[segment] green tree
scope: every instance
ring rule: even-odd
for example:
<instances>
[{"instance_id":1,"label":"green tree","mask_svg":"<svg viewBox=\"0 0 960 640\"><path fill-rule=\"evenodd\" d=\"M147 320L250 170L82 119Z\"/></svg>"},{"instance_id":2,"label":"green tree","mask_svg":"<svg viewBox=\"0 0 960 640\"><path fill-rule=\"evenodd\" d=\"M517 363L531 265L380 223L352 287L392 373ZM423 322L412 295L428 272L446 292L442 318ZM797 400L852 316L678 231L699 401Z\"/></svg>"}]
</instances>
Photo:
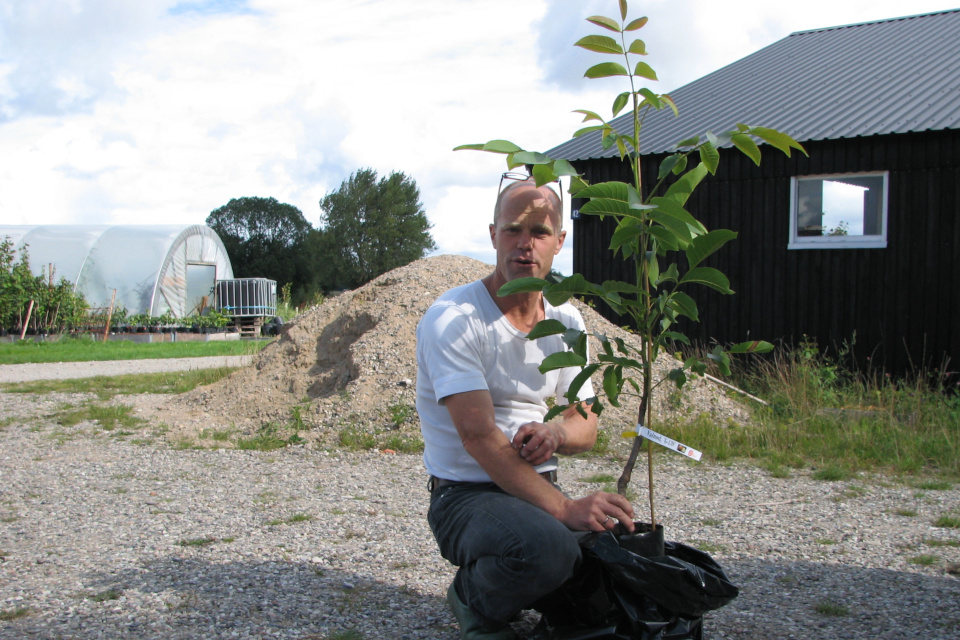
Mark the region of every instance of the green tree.
<instances>
[{"instance_id":1,"label":"green tree","mask_svg":"<svg viewBox=\"0 0 960 640\"><path fill-rule=\"evenodd\" d=\"M275 198L245 197L231 200L225 205L211 212L205 221L220 237L231 260L235 278L261 277L274 280L281 284L292 283L295 299L301 299L309 295L314 284L313 262L308 255L308 238L315 231L299 209L292 205L278 202Z\"/></svg>"},{"instance_id":2,"label":"green tree","mask_svg":"<svg viewBox=\"0 0 960 640\"><path fill-rule=\"evenodd\" d=\"M375 170L367 168L359 170L342 183L337 190L328 194L320 201L322 232L317 238L319 264L318 271L320 281L325 288L355 288L390 270L407 264L423 257L436 246L429 232L430 225L420 200L420 192L414 180L401 172L391 172L388 177L379 179Z\"/></svg>"}]
</instances>

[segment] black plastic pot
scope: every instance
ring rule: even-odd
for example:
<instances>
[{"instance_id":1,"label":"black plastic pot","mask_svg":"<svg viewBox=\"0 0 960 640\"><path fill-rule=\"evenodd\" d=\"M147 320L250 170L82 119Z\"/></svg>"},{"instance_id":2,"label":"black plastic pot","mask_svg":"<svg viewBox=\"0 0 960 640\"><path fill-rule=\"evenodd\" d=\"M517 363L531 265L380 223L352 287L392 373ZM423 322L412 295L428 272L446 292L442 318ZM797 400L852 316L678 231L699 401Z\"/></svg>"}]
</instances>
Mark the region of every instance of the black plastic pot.
<instances>
[{"instance_id":1,"label":"black plastic pot","mask_svg":"<svg viewBox=\"0 0 960 640\"><path fill-rule=\"evenodd\" d=\"M544 615L533 637L537 640L700 640L702 636L702 614L724 606L738 595L740 589L731 583L721 568L708 554L677 542L664 541L663 528L659 524L654 532L647 523L634 523L638 533L629 533L620 525L612 531L586 534L579 539L584 559L576 574L558 590L533 605Z\"/></svg>"}]
</instances>

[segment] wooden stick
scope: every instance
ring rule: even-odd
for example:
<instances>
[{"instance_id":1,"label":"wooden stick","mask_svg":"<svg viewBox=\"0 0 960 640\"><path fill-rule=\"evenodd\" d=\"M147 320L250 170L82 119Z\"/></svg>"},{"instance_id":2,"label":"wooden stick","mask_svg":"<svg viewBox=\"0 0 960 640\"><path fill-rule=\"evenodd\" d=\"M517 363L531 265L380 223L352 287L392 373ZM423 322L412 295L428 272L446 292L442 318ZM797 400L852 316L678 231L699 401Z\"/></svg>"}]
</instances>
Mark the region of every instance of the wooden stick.
<instances>
[{"instance_id":1,"label":"wooden stick","mask_svg":"<svg viewBox=\"0 0 960 640\"><path fill-rule=\"evenodd\" d=\"M769 403L738 388L730 384L716 378L708 374L704 374L704 377L715 383L723 386L732 390L753 400L766 406L769 406Z\"/></svg>"},{"instance_id":2,"label":"wooden stick","mask_svg":"<svg viewBox=\"0 0 960 640\"><path fill-rule=\"evenodd\" d=\"M34 305L34 300L31 300L28 308L28 312L21 331L20 340L24 339L25 335L30 319Z\"/></svg>"}]
</instances>

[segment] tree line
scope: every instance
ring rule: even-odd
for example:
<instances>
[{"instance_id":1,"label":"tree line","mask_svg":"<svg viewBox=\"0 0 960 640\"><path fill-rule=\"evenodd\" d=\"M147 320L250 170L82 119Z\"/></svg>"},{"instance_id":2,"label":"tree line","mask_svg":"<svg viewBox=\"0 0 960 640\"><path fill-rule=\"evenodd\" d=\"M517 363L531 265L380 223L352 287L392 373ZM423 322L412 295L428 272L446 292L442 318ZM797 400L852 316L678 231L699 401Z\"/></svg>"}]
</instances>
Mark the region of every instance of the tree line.
<instances>
[{"instance_id":1,"label":"tree line","mask_svg":"<svg viewBox=\"0 0 960 640\"><path fill-rule=\"evenodd\" d=\"M357 171L319 201L321 211L320 228L313 227L296 206L279 202L275 198L247 197L234 199L210 213L205 223L221 237L237 278L260 277L291 285L291 302L298 304L325 292L355 288L388 271L423 257L436 248L415 181L401 172L392 172L386 177L378 177L377 171L368 168Z\"/></svg>"}]
</instances>

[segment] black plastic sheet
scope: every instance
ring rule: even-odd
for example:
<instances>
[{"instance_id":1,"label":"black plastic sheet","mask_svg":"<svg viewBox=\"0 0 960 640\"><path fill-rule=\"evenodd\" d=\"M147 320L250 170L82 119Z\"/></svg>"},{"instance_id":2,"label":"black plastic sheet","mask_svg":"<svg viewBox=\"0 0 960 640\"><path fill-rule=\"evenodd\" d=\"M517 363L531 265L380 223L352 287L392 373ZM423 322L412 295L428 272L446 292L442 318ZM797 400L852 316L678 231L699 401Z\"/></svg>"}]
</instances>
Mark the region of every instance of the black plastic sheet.
<instances>
[{"instance_id":1,"label":"black plastic sheet","mask_svg":"<svg viewBox=\"0 0 960 640\"><path fill-rule=\"evenodd\" d=\"M587 534L580 539L583 561L577 573L559 589L534 605L544 615L534 637L540 640L698 640L702 637L702 614L724 606L738 595L739 590L727 577L723 570L708 554L678 542L664 542L662 527L656 531L637 535L622 531Z\"/></svg>"}]
</instances>

